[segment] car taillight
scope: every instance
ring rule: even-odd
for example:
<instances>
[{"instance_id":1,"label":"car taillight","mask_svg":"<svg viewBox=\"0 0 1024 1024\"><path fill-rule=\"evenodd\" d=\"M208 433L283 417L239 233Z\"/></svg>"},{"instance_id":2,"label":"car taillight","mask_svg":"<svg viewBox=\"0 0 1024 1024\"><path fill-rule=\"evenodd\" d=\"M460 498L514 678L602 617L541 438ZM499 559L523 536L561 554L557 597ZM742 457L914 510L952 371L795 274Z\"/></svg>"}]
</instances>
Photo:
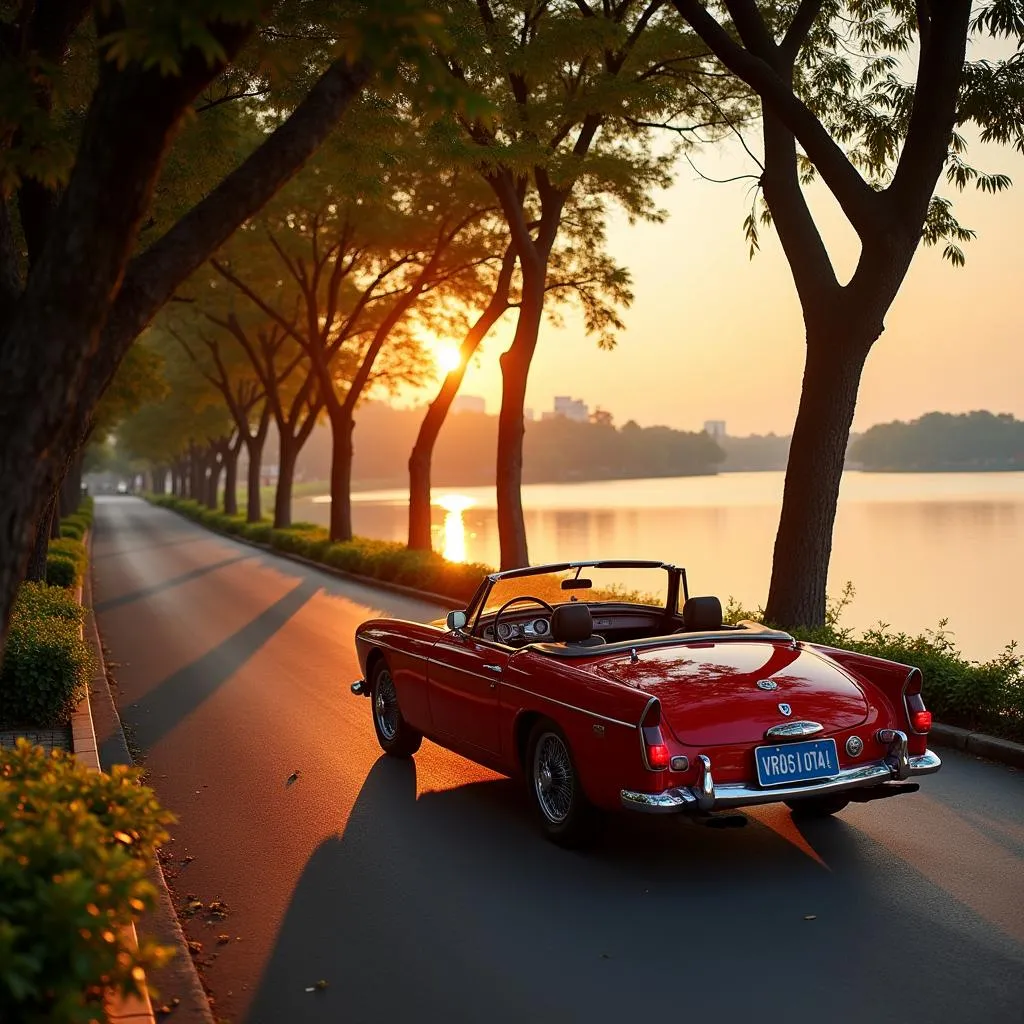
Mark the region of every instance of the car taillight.
<instances>
[{"instance_id":1,"label":"car taillight","mask_svg":"<svg viewBox=\"0 0 1024 1024\"><path fill-rule=\"evenodd\" d=\"M923 678L919 670L913 669L908 677L904 690L904 700L911 731L920 734L928 733L932 725L932 713L926 709L921 693Z\"/></svg>"},{"instance_id":2,"label":"car taillight","mask_svg":"<svg viewBox=\"0 0 1024 1024\"><path fill-rule=\"evenodd\" d=\"M930 729L932 725L932 713L924 708L920 710L911 711L910 716L911 725L914 731L918 733L927 733Z\"/></svg>"},{"instance_id":3,"label":"car taillight","mask_svg":"<svg viewBox=\"0 0 1024 1024\"><path fill-rule=\"evenodd\" d=\"M640 724L641 742L645 767L649 770L656 771L663 771L668 769L670 762L670 753L661 730L661 710L660 703L656 698L652 698L648 705Z\"/></svg>"}]
</instances>

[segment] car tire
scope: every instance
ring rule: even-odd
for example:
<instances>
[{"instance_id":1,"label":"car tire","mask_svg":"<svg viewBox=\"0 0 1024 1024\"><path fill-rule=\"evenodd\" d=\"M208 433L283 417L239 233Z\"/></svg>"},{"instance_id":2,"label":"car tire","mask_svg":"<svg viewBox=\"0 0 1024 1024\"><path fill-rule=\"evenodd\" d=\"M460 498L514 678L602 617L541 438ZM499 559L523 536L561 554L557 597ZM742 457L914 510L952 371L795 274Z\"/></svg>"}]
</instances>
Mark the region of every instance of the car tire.
<instances>
[{"instance_id":1,"label":"car tire","mask_svg":"<svg viewBox=\"0 0 1024 1024\"><path fill-rule=\"evenodd\" d=\"M545 836L556 844L569 848L579 848L592 842L596 836L598 817L596 810L588 801L583 791L567 739L559 727L549 720L541 720L533 727L528 741L525 774L532 803Z\"/></svg>"},{"instance_id":2,"label":"car tire","mask_svg":"<svg viewBox=\"0 0 1024 1024\"><path fill-rule=\"evenodd\" d=\"M807 820L812 819L829 817L841 811L850 803L850 799L837 795L816 797L786 802L794 818Z\"/></svg>"},{"instance_id":3,"label":"car tire","mask_svg":"<svg viewBox=\"0 0 1024 1024\"><path fill-rule=\"evenodd\" d=\"M392 757L406 759L419 750L423 735L411 727L402 716L389 666L382 657L376 663L371 674L370 697L374 729L379 743L384 752Z\"/></svg>"}]
</instances>

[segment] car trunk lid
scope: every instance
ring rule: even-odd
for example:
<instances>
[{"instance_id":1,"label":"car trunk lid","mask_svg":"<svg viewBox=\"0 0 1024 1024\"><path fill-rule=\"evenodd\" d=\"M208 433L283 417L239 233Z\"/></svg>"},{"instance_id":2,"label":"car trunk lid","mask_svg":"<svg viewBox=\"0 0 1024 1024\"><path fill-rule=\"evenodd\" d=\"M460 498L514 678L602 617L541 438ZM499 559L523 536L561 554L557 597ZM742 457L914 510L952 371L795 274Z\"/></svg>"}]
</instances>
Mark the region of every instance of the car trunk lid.
<instances>
[{"instance_id":1,"label":"car trunk lid","mask_svg":"<svg viewBox=\"0 0 1024 1024\"><path fill-rule=\"evenodd\" d=\"M845 669L807 649L789 642L723 641L638 649L635 663L629 656L595 665L597 671L660 699L663 719L681 744L703 747L763 741L768 728L794 721L813 721L823 726L823 734L856 727L866 719L869 707L862 691Z\"/></svg>"}]
</instances>

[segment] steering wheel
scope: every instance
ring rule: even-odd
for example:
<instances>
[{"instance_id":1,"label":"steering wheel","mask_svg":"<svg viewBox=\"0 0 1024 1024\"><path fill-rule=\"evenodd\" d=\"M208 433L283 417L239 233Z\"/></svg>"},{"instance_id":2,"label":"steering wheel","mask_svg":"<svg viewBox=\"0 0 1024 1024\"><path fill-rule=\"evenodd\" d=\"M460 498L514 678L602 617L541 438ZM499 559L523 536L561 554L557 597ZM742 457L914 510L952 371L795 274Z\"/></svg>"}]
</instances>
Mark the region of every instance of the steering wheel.
<instances>
[{"instance_id":1,"label":"steering wheel","mask_svg":"<svg viewBox=\"0 0 1024 1024\"><path fill-rule=\"evenodd\" d=\"M498 633L498 628L501 617L509 607L522 602L532 602L537 604L544 608L549 614L553 615L554 610L552 606L542 599L529 595L522 595L511 599L503 604L495 614L493 621L494 638L501 643Z\"/></svg>"}]
</instances>

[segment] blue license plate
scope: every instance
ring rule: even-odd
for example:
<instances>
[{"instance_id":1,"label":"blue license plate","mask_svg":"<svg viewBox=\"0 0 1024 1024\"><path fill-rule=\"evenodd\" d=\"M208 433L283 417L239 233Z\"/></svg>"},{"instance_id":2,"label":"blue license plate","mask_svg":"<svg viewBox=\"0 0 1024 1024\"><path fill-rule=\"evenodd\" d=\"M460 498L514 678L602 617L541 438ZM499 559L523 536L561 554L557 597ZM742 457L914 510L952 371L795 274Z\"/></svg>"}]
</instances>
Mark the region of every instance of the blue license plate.
<instances>
[{"instance_id":1,"label":"blue license plate","mask_svg":"<svg viewBox=\"0 0 1024 1024\"><path fill-rule=\"evenodd\" d=\"M771 786L811 781L833 777L840 772L835 739L819 740L760 747L756 748L755 753L759 785Z\"/></svg>"}]
</instances>

